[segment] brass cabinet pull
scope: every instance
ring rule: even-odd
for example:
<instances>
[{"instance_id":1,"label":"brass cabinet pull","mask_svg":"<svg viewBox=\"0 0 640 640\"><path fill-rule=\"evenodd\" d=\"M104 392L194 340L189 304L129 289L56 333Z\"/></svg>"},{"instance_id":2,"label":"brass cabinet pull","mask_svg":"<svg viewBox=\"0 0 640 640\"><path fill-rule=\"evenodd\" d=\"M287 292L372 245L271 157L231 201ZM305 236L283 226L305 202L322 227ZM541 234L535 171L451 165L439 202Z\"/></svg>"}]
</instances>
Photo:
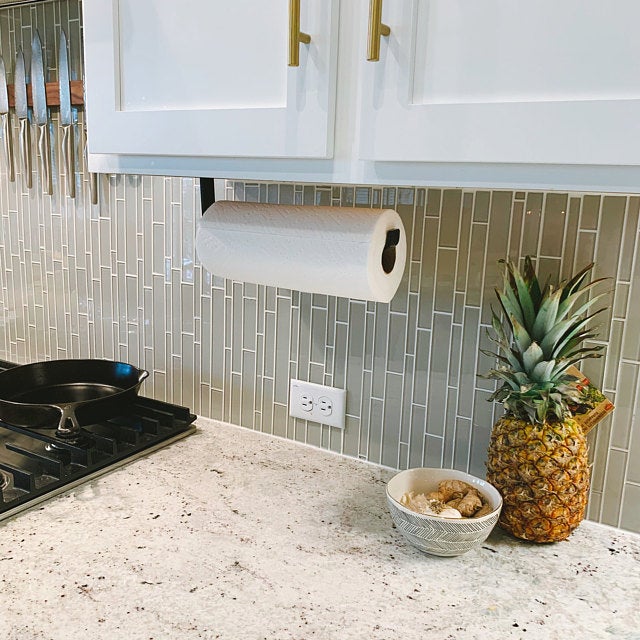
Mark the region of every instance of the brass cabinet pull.
<instances>
[{"instance_id":1,"label":"brass cabinet pull","mask_svg":"<svg viewBox=\"0 0 640 640\"><path fill-rule=\"evenodd\" d=\"M312 41L309 34L300 31L300 0L289 0L289 53L288 66L296 67L299 66L299 49L300 43L308 44Z\"/></svg>"},{"instance_id":2,"label":"brass cabinet pull","mask_svg":"<svg viewBox=\"0 0 640 640\"><path fill-rule=\"evenodd\" d=\"M382 4L383 0L370 0L368 32L367 61L379 61L380 53L380 40L381 36L389 36L391 31L388 26L382 23Z\"/></svg>"}]
</instances>

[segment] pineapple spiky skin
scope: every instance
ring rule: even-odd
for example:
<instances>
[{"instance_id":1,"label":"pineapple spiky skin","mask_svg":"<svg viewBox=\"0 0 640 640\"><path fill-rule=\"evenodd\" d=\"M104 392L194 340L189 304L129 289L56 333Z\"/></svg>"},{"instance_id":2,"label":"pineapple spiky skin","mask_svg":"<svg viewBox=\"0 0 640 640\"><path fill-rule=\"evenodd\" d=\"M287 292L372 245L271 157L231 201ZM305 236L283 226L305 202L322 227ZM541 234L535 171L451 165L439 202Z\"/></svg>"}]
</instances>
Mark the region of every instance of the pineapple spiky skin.
<instances>
[{"instance_id":1,"label":"pineapple spiky skin","mask_svg":"<svg viewBox=\"0 0 640 640\"><path fill-rule=\"evenodd\" d=\"M587 503L590 475L585 437L579 424L571 417L551 423L536 424L506 414L494 425L489 448L487 480L499 490L503 498L503 507L498 525L518 538L541 543L565 540L584 518Z\"/></svg>"},{"instance_id":2,"label":"pineapple spiky skin","mask_svg":"<svg viewBox=\"0 0 640 640\"><path fill-rule=\"evenodd\" d=\"M602 309L587 315L587 311L605 294L594 295L585 302L583 296L601 281L585 282L593 263L557 286L540 287L531 259L526 256L522 272L510 261L504 261L505 272L502 291L496 291L504 317L504 323L494 310L492 318L493 340L499 347L499 353L484 352L497 358L497 366L486 376L502 383L489 399L503 403L506 413L494 426L488 451L487 478L502 494L503 504L499 525L519 538L539 542L552 542L566 539L584 517L588 496L590 474L585 437L580 426L572 417L571 409L590 402L574 383L578 379L569 373L570 366L585 358L601 357L602 345L580 347L583 342L597 336L586 326Z\"/></svg>"}]
</instances>

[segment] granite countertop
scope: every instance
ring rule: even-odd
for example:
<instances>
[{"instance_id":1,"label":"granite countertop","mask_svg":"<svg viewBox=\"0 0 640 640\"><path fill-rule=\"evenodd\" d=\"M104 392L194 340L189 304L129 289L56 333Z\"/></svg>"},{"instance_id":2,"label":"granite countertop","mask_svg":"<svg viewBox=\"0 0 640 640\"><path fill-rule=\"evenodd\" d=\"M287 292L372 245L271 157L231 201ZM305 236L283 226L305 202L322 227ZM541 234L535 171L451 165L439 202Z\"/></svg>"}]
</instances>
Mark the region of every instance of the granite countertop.
<instances>
[{"instance_id":1,"label":"granite countertop","mask_svg":"<svg viewBox=\"0 0 640 640\"><path fill-rule=\"evenodd\" d=\"M385 483L393 472L369 464L211 420L199 419L195 434L1 523L0 571L1 589L0 637L6 640L67 639L298 639L492 639L519 638L549 640L568 637L640 639L640 536L584 521L568 541L547 545L524 544L496 529L481 548L453 559L424 555L409 545L393 527L385 503Z\"/></svg>"}]
</instances>

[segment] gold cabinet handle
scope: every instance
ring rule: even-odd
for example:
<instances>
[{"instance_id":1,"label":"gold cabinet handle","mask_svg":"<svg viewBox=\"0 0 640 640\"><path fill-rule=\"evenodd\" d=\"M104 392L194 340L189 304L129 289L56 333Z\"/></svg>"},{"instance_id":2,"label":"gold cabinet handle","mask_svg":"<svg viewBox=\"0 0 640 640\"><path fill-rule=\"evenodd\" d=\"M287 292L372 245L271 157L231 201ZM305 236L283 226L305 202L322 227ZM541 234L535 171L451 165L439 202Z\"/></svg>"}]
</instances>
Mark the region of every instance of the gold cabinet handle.
<instances>
[{"instance_id":1,"label":"gold cabinet handle","mask_svg":"<svg viewBox=\"0 0 640 640\"><path fill-rule=\"evenodd\" d=\"M379 61L380 53L380 40L381 36L389 36L391 31L389 27L382 23L382 4L383 0L370 0L369 13L368 35L367 58L368 61Z\"/></svg>"},{"instance_id":2,"label":"gold cabinet handle","mask_svg":"<svg viewBox=\"0 0 640 640\"><path fill-rule=\"evenodd\" d=\"M299 49L300 43L308 44L312 41L310 35L300 31L300 0L289 0L289 53L288 66L296 67L299 66Z\"/></svg>"}]
</instances>

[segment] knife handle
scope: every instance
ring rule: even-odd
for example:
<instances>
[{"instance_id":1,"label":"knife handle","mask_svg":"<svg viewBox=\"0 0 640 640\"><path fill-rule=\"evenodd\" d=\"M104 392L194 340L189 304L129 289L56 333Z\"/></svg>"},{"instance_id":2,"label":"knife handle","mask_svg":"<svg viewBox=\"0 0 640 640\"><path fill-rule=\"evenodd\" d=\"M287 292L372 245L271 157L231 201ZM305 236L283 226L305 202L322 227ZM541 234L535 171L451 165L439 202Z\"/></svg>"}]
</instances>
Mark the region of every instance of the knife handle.
<instances>
[{"instance_id":1,"label":"knife handle","mask_svg":"<svg viewBox=\"0 0 640 640\"><path fill-rule=\"evenodd\" d=\"M15 174L13 152L13 147L10 135L11 136L8 113L0 114L3 142L3 151L9 179L11 182L15 181Z\"/></svg>"},{"instance_id":2,"label":"knife handle","mask_svg":"<svg viewBox=\"0 0 640 640\"><path fill-rule=\"evenodd\" d=\"M51 169L51 154L50 141L48 133L48 125L46 124L38 124L38 150L40 157L42 176L43 186L47 195L52 195L53 191Z\"/></svg>"},{"instance_id":3,"label":"knife handle","mask_svg":"<svg viewBox=\"0 0 640 640\"><path fill-rule=\"evenodd\" d=\"M27 118L20 118L19 121L20 126L19 133L23 179L28 189L32 189L32 175L31 152L31 144L29 124Z\"/></svg>"},{"instance_id":4,"label":"knife handle","mask_svg":"<svg viewBox=\"0 0 640 640\"><path fill-rule=\"evenodd\" d=\"M62 160L61 164L65 168L67 191L67 196L71 198L75 198L75 161L74 144L73 125L62 125L62 139L61 144Z\"/></svg>"},{"instance_id":5,"label":"knife handle","mask_svg":"<svg viewBox=\"0 0 640 640\"><path fill-rule=\"evenodd\" d=\"M89 171L89 182L90 200L92 205L98 205L99 195L98 174ZM84 157L85 167L89 166L88 165L88 151L86 137L86 129L84 129L84 136L85 140L84 149Z\"/></svg>"}]
</instances>

